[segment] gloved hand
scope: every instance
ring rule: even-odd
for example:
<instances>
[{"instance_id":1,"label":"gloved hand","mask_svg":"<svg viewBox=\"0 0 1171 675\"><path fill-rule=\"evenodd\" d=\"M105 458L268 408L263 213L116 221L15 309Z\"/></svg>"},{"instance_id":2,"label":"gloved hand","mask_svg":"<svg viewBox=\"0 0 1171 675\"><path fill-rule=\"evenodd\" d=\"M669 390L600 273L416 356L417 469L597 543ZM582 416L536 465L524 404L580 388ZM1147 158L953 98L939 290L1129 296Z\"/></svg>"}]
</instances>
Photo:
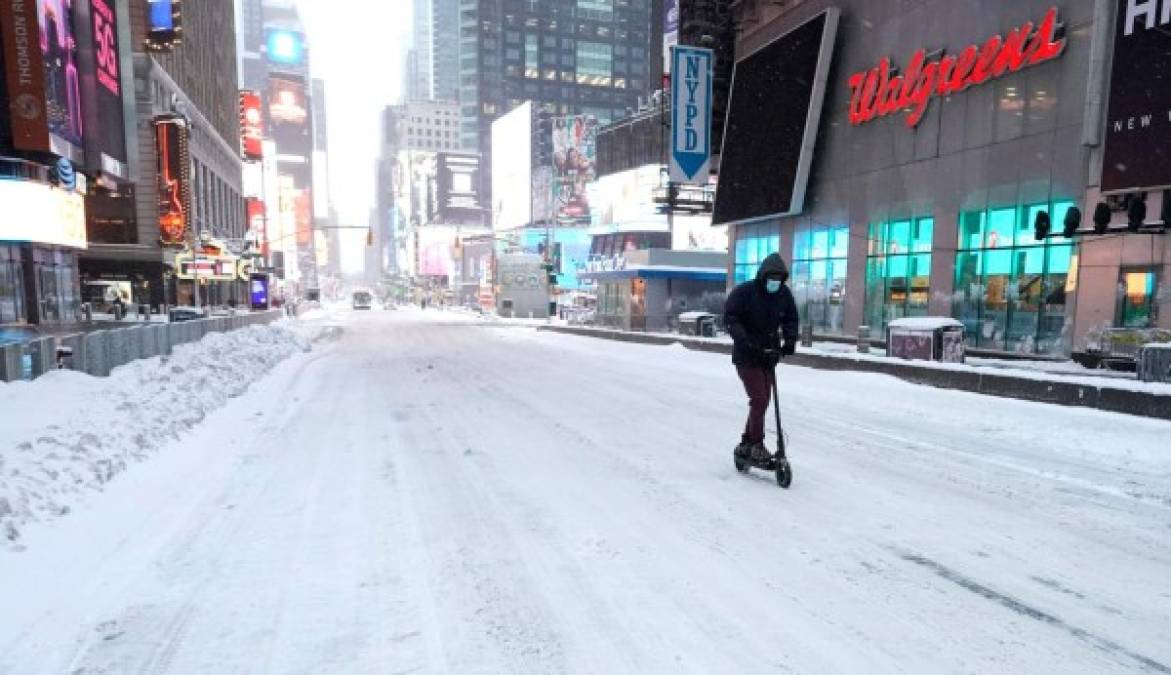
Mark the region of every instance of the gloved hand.
<instances>
[{"instance_id":1,"label":"gloved hand","mask_svg":"<svg viewBox=\"0 0 1171 675\"><path fill-rule=\"evenodd\" d=\"M780 356L783 357L794 355L796 350L796 340L785 340L780 349Z\"/></svg>"}]
</instances>

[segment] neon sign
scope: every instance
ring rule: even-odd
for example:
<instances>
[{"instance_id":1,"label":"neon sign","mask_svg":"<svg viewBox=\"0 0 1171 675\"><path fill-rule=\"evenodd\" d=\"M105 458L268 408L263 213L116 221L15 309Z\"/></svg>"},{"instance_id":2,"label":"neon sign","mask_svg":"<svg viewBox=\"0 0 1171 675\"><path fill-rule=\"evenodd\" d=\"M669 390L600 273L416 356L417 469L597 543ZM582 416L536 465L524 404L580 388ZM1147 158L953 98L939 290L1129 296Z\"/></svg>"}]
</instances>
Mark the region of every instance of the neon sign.
<instances>
[{"instance_id":1,"label":"neon sign","mask_svg":"<svg viewBox=\"0 0 1171 675\"><path fill-rule=\"evenodd\" d=\"M848 81L851 92L849 114L850 124L859 125L902 111L906 112L906 125L912 129L919 124L933 98L950 96L1009 74L1056 59L1061 56L1066 45L1063 26L1058 22L1058 10L1053 6L1038 25L1028 22L1004 35L994 35L981 45L970 45L956 55L928 54L925 48L915 52L911 58L905 74L900 74L889 58L884 58L872 69L851 75Z\"/></svg>"}]
</instances>

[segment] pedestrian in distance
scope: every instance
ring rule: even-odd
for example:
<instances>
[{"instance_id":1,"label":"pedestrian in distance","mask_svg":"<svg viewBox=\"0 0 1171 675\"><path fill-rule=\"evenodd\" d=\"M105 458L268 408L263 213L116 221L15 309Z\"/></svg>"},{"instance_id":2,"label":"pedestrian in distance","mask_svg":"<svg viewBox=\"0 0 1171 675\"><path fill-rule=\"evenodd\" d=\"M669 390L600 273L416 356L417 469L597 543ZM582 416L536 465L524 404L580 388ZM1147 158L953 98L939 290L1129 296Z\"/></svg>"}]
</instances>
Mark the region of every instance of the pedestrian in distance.
<instances>
[{"instance_id":1,"label":"pedestrian in distance","mask_svg":"<svg viewBox=\"0 0 1171 675\"><path fill-rule=\"evenodd\" d=\"M799 323L797 307L792 293L786 284L789 277L787 265L778 253L772 253L762 263L755 279L738 285L729 295L725 303L724 324L734 343L732 360L749 399L749 410L746 425L735 451L738 456L758 462L767 462L773 457L765 445L765 419L773 389L776 368L781 358L795 353Z\"/></svg>"}]
</instances>

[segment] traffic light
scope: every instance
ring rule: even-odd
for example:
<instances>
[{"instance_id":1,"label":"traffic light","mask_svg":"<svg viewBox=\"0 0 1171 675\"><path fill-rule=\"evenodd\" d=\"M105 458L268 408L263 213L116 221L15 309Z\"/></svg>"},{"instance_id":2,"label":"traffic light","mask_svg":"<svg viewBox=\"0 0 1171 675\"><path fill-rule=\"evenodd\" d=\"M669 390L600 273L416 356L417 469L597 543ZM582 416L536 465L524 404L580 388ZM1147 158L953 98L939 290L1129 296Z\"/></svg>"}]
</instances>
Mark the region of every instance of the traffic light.
<instances>
[{"instance_id":1,"label":"traffic light","mask_svg":"<svg viewBox=\"0 0 1171 675\"><path fill-rule=\"evenodd\" d=\"M1077 207L1071 206L1065 213L1063 224L1064 228L1063 233L1066 238L1072 238L1080 226L1082 218L1082 213Z\"/></svg>"},{"instance_id":2,"label":"traffic light","mask_svg":"<svg viewBox=\"0 0 1171 675\"><path fill-rule=\"evenodd\" d=\"M1127 211L1128 223L1127 227L1130 232L1138 232L1146 217L1147 213L1145 198L1145 193L1132 194L1128 200Z\"/></svg>"},{"instance_id":3,"label":"traffic light","mask_svg":"<svg viewBox=\"0 0 1171 675\"><path fill-rule=\"evenodd\" d=\"M546 263L541 266L547 274L547 281L550 286L556 286L558 281L556 272L555 271L555 266L551 263Z\"/></svg>"},{"instance_id":4,"label":"traffic light","mask_svg":"<svg viewBox=\"0 0 1171 675\"><path fill-rule=\"evenodd\" d=\"M536 121L533 132L535 136L533 145L537 167L552 167L554 162L553 139L553 111L543 107L536 111Z\"/></svg>"},{"instance_id":5,"label":"traffic light","mask_svg":"<svg viewBox=\"0 0 1171 675\"><path fill-rule=\"evenodd\" d=\"M367 247L374 247L374 233L373 228L369 228L367 233L366 244Z\"/></svg>"},{"instance_id":6,"label":"traffic light","mask_svg":"<svg viewBox=\"0 0 1171 675\"><path fill-rule=\"evenodd\" d=\"M1099 202L1096 206L1093 216L1094 230L1095 234L1101 234L1105 233L1112 217L1109 205L1104 202Z\"/></svg>"},{"instance_id":7,"label":"traffic light","mask_svg":"<svg viewBox=\"0 0 1171 675\"><path fill-rule=\"evenodd\" d=\"M1048 236L1051 230L1051 220L1048 212L1044 210L1039 210L1036 215L1034 225L1035 239L1038 241L1044 241Z\"/></svg>"}]
</instances>

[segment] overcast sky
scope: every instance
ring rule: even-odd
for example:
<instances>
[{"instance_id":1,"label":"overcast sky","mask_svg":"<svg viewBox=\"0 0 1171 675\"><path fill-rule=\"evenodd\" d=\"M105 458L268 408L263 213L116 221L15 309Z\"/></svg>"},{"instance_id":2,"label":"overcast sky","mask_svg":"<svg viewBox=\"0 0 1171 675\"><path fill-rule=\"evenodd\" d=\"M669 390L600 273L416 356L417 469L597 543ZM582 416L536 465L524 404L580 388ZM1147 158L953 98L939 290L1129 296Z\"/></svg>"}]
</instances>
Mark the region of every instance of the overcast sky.
<instances>
[{"instance_id":1,"label":"overcast sky","mask_svg":"<svg viewBox=\"0 0 1171 675\"><path fill-rule=\"evenodd\" d=\"M374 206L375 172L374 166L379 144L379 115L384 106L397 102L401 92L402 56L410 38L411 0L368 0L364 2L348 2L344 0L296 0L308 36L312 74L326 80L326 89L332 200L343 225L368 225L369 211ZM343 231L343 265L347 271L356 272L362 270L366 233Z\"/></svg>"}]
</instances>

